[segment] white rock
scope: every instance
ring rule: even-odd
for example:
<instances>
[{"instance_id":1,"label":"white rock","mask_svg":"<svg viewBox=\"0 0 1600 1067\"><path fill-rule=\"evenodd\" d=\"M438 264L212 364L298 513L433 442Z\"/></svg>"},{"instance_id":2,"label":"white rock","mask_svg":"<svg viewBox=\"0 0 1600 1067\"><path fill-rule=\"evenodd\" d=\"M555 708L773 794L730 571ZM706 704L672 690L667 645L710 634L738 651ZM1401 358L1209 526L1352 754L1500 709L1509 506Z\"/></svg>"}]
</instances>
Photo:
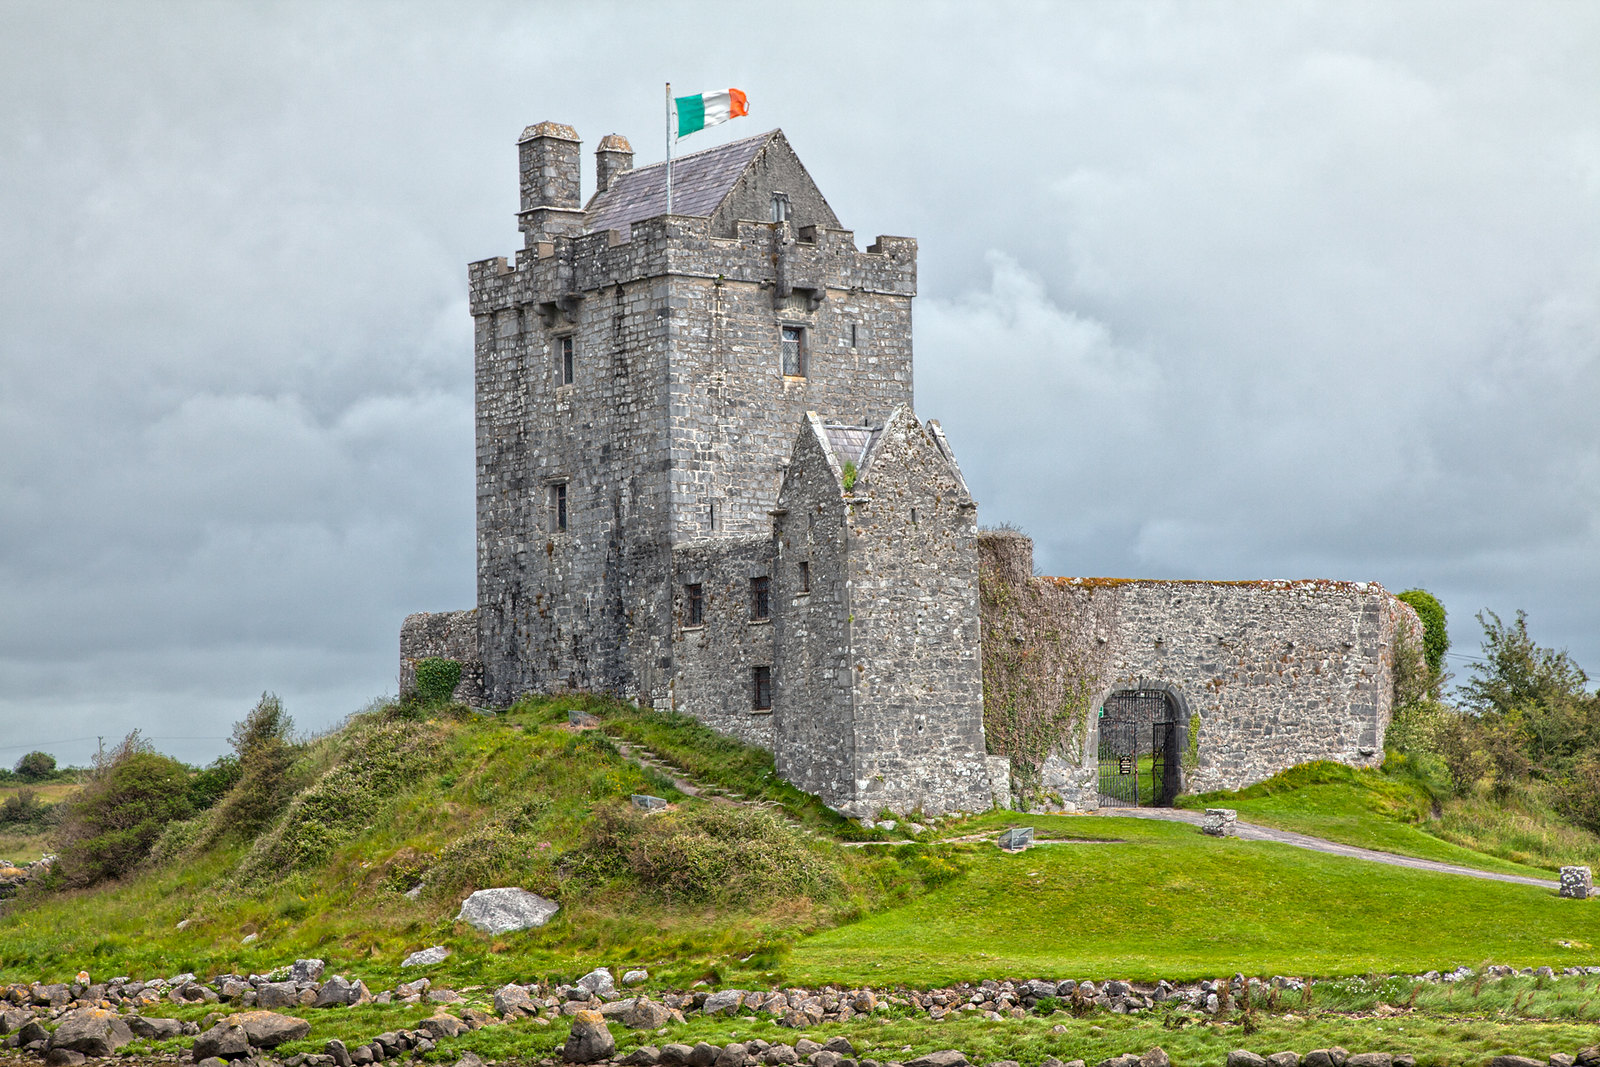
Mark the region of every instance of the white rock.
<instances>
[{"instance_id":1,"label":"white rock","mask_svg":"<svg viewBox=\"0 0 1600 1067\"><path fill-rule=\"evenodd\" d=\"M443 946L436 945L410 954L401 963L402 968L418 966L430 966L440 963L451 955L451 951Z\"/></svg>"},{"instance_id":2,"label":"white rock","mask_svg":"<svg viewBox=\"0 0 1600 1067\"><path fill-rule=\"evenodd\" d=\"M519 887L480 890L470 895L462 904L457 920L466 922L484 933L498 934L543 926L559 911L559 904Z\"/></svg>"},{"instance_id":3,"label":"white rock","mask_svg":"<svg viewBox=\"0 0 1600 1067\"><path fill-rule=\"evenodd\" d=\"M622 979L622 985L627 986L631 986L641 984L648 981L649 975L647 970L643 969L633 969L626 971Z\"/></svg>"}]
</instances>

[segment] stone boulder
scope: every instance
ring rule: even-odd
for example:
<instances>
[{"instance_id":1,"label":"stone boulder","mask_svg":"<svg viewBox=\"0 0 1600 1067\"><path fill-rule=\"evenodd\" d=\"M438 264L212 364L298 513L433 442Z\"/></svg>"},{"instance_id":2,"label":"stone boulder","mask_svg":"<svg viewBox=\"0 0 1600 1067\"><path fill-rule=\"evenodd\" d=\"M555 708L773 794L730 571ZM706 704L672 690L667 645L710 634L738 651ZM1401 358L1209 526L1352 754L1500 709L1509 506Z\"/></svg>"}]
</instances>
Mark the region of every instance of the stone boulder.
<instances>
[{"instance_id":1,"label":"stone boulder","mask_svg":"<svg viewBox=\"0 0 1600 1067\"><path fill-rule=\"evenodd\" d=\"M314 958L309 959L298 959L290 966L290 979L298 983L305 983L317 981L321 979L325 969L325 960Z\"/></svg>"},{"instance_id":2,"label":"stone boulder","mask_svg":"<svg viewBox=\"0 0 1600 1067\"><path fill-rule=\"evenodd\" d=\"M196 1037L192 1052L193 1059L197 1064L207 1059L231 1059L247 1056L250 1051L250 1043L245 1029L235 1023L234 1016L220 1021Z\"/></svg>"},{"instance_id":3,"label":"stone boulder","mask_svg":"<svg viewBox=\"0 0 1600 1067\"><path fill-rule=\"evenodd\" d=\"M495 991L493 1002L495 1011L503 1017L512 1018L522 1015L537 1014L538 1006L522 985L508 984Z\"/></svg>"},{"instance_id":4,"label":"stone boulder","mask_svg":"<svg viewBox=\"0 0 1600 1067\"><path fill-rule=\"evenodd\" d=\"M311 1024L305 1020L268 1011L258 1010L240 1013L231 1017L230 1021L244 1030L250 1045L257 1048L272 1048L287 1041L303 1039L310 1034Z\"/></svg>"},{"instance_id":5,"label":"stone boulder","mask_svg":"<svg viewBox=\"0 0 1600 1067\"><path fill-rule=\"evenodd\" d=\"M746 992L742 990L723 990L711 994L707 997L701 1010L707 1015L727 1014L731 1015L736 1013L741 1005Z\"/></svg>"},{"instance_id":6,"label":"stone boulder","mask_svg":"<svg viewBox=\"0 0 1600 1067\"><path fill-rule=\"evenodd\" d=\"M1237 810L1231 809L1217 808L1213 809L1207 808L1202 823L1202 833L1211 836L1236 836L1237 830Z\"/></svg>"},{"instance_id":7,"label":"stone boulder","mask_svg":"<svg viewBox=\"0 0 1600 1067\"><path fill-rule=\"evenodd\" d=\"M441 1039L455 1037L467 1031L468 1027L460 1018L441 1012L442 1013L423 1019L417 1024L416 1029L423 1031L436 1041Z\"/></svg>"},{"instance_id":8,"label":"stone boulder","mask_svg":"<svg viewBox=\"0 0 1600 1067\"><path fill-rule=\"evenodd\" d=\"M936 1051L906 1062L903 1067L966 1067L968 1061L964 1054L955 1049Z\"/></svg>"},{"instance_id":9,"label":"stone boulder","mask_svg":"<svg viewBox=\"0 0 1600 1067\"><path fill-rule=\"evenodd\" d=\"M562 1052L564 1062L584 1064L593 1063L609 1058L615 1050L615 1042L600 1013L584 1009L572 1017L572 1026Z\"/></svg>"},{"instance_id":10,"label":"stone boulder","mask_svg":"<svg viewBox=\"0 0 1600 1067\"><path fill-rule=\"evenodd\" d=\"M451 955L450 949L437 945L410 953L401 963L402 968L422 966L431 966L442 962Z\"/></svg>"},{"instance_id":11,"label":"stone boulder","mask_svg":"<svg viewBox=\"0 0 1600 1067\"><path fill-rule=\"evenodd\" d=\"M495 935L544 926L559 910L559 904L519 887L480 890L470 895L462 904L456 920L465 922L482 932Z\"/></svg>"},{"instance_id":12,"label":"stone boulder","mask_svg":"<svg viewBox=\"0 0 1600 1067\"><path fill-rule=\"evenodd\" d=\"M350 982L341 975L334 975L322 984L316 995L311 1007L320 1008L348 1005L354 1001L354 989Z\"/></svg>"},{"instance_id":13,"label":"stone boulder","mask_svg":"<svg viewBox=\"0 0 1600 1067\"><path fill-rule=\"evenodd\" d=\"M117 1049L133 1040L133 1032L121 1016L101 1008L84 1008L65 1014L48 1042L49 1049L66 1049L97 1058L109 1056Z\"/></svg>"},{"instance_id":14,"label":"stone boulder","mask_svg":"<svg viewBox=\"0 0 1600 1067\"><path fill-rule=\"evenodd\" d=\"M267 1009L299 1006L300 991L293 981L262 983L256 990L256 1006Z\"/></svg>"},{"instance_id":15,"label":"stone boulder","mask_svg":"<svg viewBox=\"0 0 1600 1067\"><path fill-rule=\"evenodd\" d=\"M134 1036L145 1040L156 1041L168 1040L183 1034L183 1023L176 1019L133 1015L127 1017L127 1023Z\"/></svg>"},{"instance_id":16,"label":"stone boulder","mask_svg":"<svg viewBox=\"0 0 1600 1067\"><path fill-rule=\"evenodd\" d=\"M654 1030L666 1025L671 1018L671 1012L664 1004L653 1002L644 997L638 997L621 1016L622 1023L631 1029L640 1030Z\"/></svg>"},{"instance_id":17,"label":"stone boulder","mask_svg":"<svg viewBox=\"0 0 1600 1067\"><path fill-rule=\"evenodd\" d=\"M631 986L641 984L649 980L649 972L644 969L630 969L624 973L621 983L624 986Z\"/></svg>"},{"instance_id":18,"label":"stone boulder","mask_svg":"<svg viewBox=\"0 0 1600 1067\"><path fill-rule=\"evenodd\" d=\"M594 969L577 980L576 985L602 997L615 993L615 983L612 975L608 968L600 967Z\"/></svg>"}]
</instances>

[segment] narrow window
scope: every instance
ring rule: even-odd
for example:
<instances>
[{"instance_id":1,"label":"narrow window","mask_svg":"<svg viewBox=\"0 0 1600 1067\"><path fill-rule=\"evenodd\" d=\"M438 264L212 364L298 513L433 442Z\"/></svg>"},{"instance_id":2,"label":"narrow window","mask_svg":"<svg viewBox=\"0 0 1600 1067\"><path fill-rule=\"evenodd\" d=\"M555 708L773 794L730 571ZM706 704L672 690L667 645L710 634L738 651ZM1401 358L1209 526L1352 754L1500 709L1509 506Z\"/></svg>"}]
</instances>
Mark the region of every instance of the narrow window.
<instances>
[{"instance_id":1,"label":"narrow window","mask_svg":"<svg viewBox=\"0 0 1600 1067\"><path fill-rule=\"evenodd\" d=\"M858 347L858 329L857 324L852 323L850 327L850 347L853 349Z\"/></svg>"},{"instance_id":2,"label":"narrow window","mask_svg":"<svg viewBox=\"0 0 1600 1067\"><path fill-rule=\"evenodd\" d=\"M807 593L811 592L809 563L806 561L801 561L798 565L799 570L800 592Z\"/></svg>"},{"instance_id":3,"label":"narrow window","mask_svg":"<svg viewBox=\"0 0 1600 1067\"><path fill-rule=\"evenodd\" d=\"M768 576L759 576L751 579L751 618L755 621L770 618L770 580Z\"/></svg>"},{"instance_id":4,"label":"narrow window","mask_svg":"<svg viewBox=\"0 0 1600 1067\"><path fill-rule=\"evenodd\" d=\"M772 195L770 205L770 215L772 223L779 223L789 219L791 212L790 201L786 193L778 192Z\"/></svg>"},{"instance_id":5,"label":"narrow window","mask_svg":"<svg viewBox=\"0 0 1600 1067\"><path fill-rule=\"evenodd\" d=\"M805 358L804 327L784 325L782 329L782 372L784 376L800 377L805 375Z\"/></svg>"},{"instance_id":6,"label":"narrow window","mask_svg":"<svg viewBox=\"0 0 1600 1067\"><path fill-rule=\"evenodd\" d=\"M565 531L568 527L567 494L567 483L553 483L549 488L550 520L550 532L558 532Z\"/></svg>"},{"instance_id":7,"label":"narrow window","mask_svg":"<svg viewBox=\"0 0 1600 1067\"><path fill-rule=\"evenodd\" d=\"M910 520L913 525L917 524L919 520L919 514L917 508L914 507L910 509Z\"/></svg>"},{"instance_id":8,"label":"narrow window","mask_svg":"<svg viewBox=\"0 0 1600 1067\"><path fill-rule=\"evenodd\" d=\"M770 710L772 706L771 695L771 689L770 666L763 665L753 667L753 708L757 710Z\"/></svg>"},{"instance_id":9,"label":"narrow window","mask_svg":"<svg viewBox=\"0 0 1600 1067\"><path fill-rule=\"evenodd\" d=\"M702 583L691 583L685 585L687 626L695 627L704 625L704 610L703 587Z\"/></svg>"},{"instance_id":10,"label":"narrow window","mask_svg":"<svg viewBox=\"0 0 1600 1067\"><path fill-rule=\"evenodd\" d=\"M560 385L571 385L574 381L574 338L570 335L564 335L558 339L559 365Z\"/></svg>"},{"instance_id":11,"label":"narrow window","mask_svg":"<svg viewBox=\"0 0 1600 1067\"><path fill-rule=\"evenodd\" d=\"M717 526L717 507L715 501L708 503L707 515L708 529L711 532L716 532Z\"/></svg>"}]
</instances>

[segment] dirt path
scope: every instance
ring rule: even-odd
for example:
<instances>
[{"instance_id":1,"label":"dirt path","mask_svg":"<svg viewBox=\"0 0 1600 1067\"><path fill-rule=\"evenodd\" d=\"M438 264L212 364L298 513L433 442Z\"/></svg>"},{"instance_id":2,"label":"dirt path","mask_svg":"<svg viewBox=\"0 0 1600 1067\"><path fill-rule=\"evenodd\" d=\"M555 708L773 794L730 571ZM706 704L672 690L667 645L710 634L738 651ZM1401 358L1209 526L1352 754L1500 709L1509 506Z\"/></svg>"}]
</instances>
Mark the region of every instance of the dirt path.
<instances>
[{"instance_id":1,"label":"dirt path","mask_svg":"<svg viewBox=\"0 0 1600 1067\"><path fill-rule=\"evenodd\" d=\"M1414 869L1453 874L1487 880L1554 889L1559 889L1559 882L1526 876L1499 873L1431 860L1406 856L1353 846L1294 832L1275 829L1242 821L1236 823L1237 837L1247 840L1272 841L1319 852ZM1099 815L1109 817L1130 817L1184 822L1198 826L1203 820L1203 812L1180 809L1131 808L1100 809Z\"/></svg>"}]
</instances>

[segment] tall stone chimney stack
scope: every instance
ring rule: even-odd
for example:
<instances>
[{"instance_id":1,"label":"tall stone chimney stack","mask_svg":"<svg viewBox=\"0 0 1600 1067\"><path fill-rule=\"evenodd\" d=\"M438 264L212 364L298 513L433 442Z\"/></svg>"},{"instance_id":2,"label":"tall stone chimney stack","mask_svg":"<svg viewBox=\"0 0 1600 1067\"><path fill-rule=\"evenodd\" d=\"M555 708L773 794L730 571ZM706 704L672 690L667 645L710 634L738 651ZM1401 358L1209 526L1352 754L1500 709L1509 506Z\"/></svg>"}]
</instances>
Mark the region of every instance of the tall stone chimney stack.
<instances>
[{"instance_id":1,"label":"tall stone chimney stack","mask_svg":"<svg viewBox=\"0 0 1600 1067\"><path fill-rule=\"evenodd\" d=\"M596 150L596 169L597 191L603 191L609 188L612 180L616 175L633 168L633 151L627 139L620 134L610 134L602 138Z\"/></svg>"},{"instance_id":2,"label":"tall stone chimney stack","mask_svg":"<svg viewBox=\"0 0 1600 1067\"><path fill-rule=\"evenodd\" d=\"M581 206L580 142L574 127L547 121L526 128L518 142L521 198L521 209L518 214L519 228L525 235L527 248L558 235L574 235L581 232L583 216Z\"/></svg>"}]
</instances>

